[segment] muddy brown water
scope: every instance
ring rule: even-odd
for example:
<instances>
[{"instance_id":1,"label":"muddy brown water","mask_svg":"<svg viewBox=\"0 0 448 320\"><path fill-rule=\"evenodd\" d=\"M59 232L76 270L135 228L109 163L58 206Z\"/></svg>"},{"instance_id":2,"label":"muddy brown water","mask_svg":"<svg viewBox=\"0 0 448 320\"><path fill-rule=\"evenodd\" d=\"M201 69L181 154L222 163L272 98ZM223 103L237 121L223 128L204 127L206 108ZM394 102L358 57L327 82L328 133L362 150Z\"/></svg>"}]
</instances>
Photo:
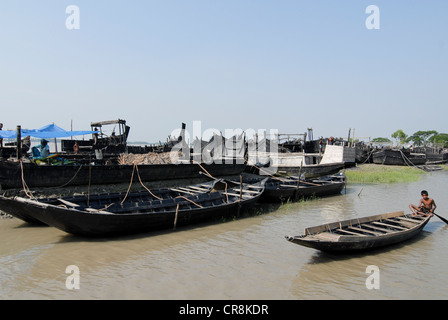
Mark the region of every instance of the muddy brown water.
<instances>
[{"instance_id":1,"label":"muddy brown water","mask_svg":"<svg viewBox=\"0 0 448 320\"><path fill-rule=\"evenodd\" d=\"M448 219L448 171L427 173L419 182L374 185L350 184L340 195L277 206L261 206L262 214L228 222L202 225L169 231L109 239L91 239L72 236L54 228L31 226L17 219L0 219L0 299L273 299L277 300L304 299L448 299L448 254L448 226L435 216L417 238L403 244L363 254L341 255L329 254L296 245L285 240L285 235L301 235L304 228L327 222L407 209L408 203L418 203L421 189L426 189L436 201L440 215ZM69 289L66 284L72 273L66 273L66 268L73 265L79 269L79 289ZM378 269L375 280L379 288L369 289L366 283L372 274L366 270L370 265Z\"/></svg>"}]
</instances>

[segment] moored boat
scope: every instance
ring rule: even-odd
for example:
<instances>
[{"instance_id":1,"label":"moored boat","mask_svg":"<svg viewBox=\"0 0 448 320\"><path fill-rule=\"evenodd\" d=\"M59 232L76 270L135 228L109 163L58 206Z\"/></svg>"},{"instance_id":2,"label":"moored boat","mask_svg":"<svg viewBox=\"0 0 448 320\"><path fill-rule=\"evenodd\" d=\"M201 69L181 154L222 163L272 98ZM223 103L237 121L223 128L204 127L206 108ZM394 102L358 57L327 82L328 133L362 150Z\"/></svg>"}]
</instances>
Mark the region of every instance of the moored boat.
<instances>
[{"instance_id":1,"label":"moored boat","mask_svg":"<svg viewBox=\"0 0 448 320\"><path fill-rule=\"evenodd\" d=\"M149 197L147 201L140 199L136 201L131 198L124 201L117 201L125 195L111 197L106 195L96 197L99 201L93 201L91 205L87 196L76 199L56 199L44 201L26 199L19 197L8 198L0 196L1 209L7 207L15 212L26 212L30 217L50 226L55 227L68 233L73 234L94 237L106 237L140 233L172 228L236 216L257 202L263 193L265 180L252 184L244 184L231 188L226 188L219 190L214 189L210 191L198 190L194 187L177 189L182 191L180 196L155 199Z\"/></svg>"},{"instance_id":2,"label":"moored boat","mask_svg":"<svg viewBox=\"0 0 448 320\"><path fill-rule=\"evenodd\" d=\"M286 236L287 240L293 243L323 251L334 252L347 252L368 250L387 246L395 244L411 239L420 233L432 216L416 215L407 215L400 211L337 222L329 223L318 226L306 228L304 235L296 236Z\"/></svg>"},{"instance_id":3,"label":"moored boat","mask_svg":"<svg viewBox=\"0 0 448 320\"><path fill-rule=\"evenodd\" d=\"M425 154L415 153L411 153L410 150L401 150L384 149L373 152L372 156L373 160L373 163L377 164L390 165L399 165L403 166L410 165L420 165L425 164L427 160Z\"/></svg>"},{"instance_id":4,"label":"moored boat","mask_svg":"<svg viewBox=\"0 0 448 320\"><path fill-rule=\"evenodd\" d=\"M108 184L129 183L132 178L137 179L137 174L142 181L154 181L197 178L201 178L200 172L204 169L214 177L237 175L244 171L246 164L235 162L220 162L208 164L198 164L193 162L174 164L142 164L135 167L135 165L104 164L92 165L90 163L84 164L75 163L62 165L40 165L28 162L17 162L0 160L0 184L2 189L23 188L25 183L28 188L47 187L54 187L99 184ZM134 170L138 168L138 172L133 175Z\"/></svg>"},{"instance_id":5,"label":"moored boat","mask_svg":"<svg viewBox=\"0 0 448 320\"><path fill-rule=\"evenodd\" d=\"M42 197L42 196L32 199L42 204L48 204L60 206L79 207L89 208L86 210L100 210L107 206L113 205L116 207L119 203L124 202L126 207L133 203L145 203L149 201L165 199L173 199L173 198L211 192L215 186L220 180L216 179L206 183L202 183L189 186L180 186L165 188L160 188L152 190L147 190L128 192L106 192L89 195L74 195L62 197ZM15 201L11 201L12 197L0 196L0 210L14 217L29 223L36 224L44 224L42 221L36 218ZM18 201L25 201L18 197Z\"/></svg>"},{"instance_id":6,"label":"moored boat","mask_svg":"<svg viewBox=\"0 0 448 320\"><path fill-rule=\"evenodd\" d=\"M262 200L268 202L275 202L291 200L292 201L313 196L319 197L320 196L326 196L340 193L346 185L346 176L342 173L338 174L334 175L308 179L301 179L297 176L293 176L285 178L271 178L265 185L265 190L262 197Z\"/></svg>"}]
</instances>

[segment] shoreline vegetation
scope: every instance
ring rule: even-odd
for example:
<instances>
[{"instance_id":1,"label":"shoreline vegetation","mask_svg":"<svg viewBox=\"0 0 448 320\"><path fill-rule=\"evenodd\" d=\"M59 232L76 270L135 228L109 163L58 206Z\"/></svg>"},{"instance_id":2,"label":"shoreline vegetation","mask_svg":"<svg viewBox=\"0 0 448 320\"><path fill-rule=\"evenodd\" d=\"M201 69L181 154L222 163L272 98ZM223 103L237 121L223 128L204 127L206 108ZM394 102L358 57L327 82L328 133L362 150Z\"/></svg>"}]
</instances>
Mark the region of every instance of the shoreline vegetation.
<instances>
[{"instance_id":1,"label":"shoreline vegetation","mask_svg":"<svg viewBox=\"0 0 448 320\"><path fill-rule=\"evenodd\" d=\"M367 184L384 183L415 182L422 178L422 176L427 173L417 167L394 166L378 165L374 164L363 164L356 167L346 169L345 172L348 183L363 183Z\"/></svg>"}]
</instances>

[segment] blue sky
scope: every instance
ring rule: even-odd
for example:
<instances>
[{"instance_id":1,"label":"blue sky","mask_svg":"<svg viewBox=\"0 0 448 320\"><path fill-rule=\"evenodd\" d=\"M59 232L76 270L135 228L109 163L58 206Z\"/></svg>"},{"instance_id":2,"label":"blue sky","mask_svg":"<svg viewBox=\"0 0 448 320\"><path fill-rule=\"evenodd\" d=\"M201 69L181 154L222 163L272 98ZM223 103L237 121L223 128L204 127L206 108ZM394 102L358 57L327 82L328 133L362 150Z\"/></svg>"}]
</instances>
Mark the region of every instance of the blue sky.
<instances>
[{"instance_id":1,"label":"blue sky","mask_svg":"<svg viewBox=\"0 0 448 320\"><path fill-rule=\"evenodd\" d=\"M390 1L368 0L315 1L283 0L172 0L155 1L5 0L0 3L0 120L6 129L14 129L18 124L30 129L54 123L68 130L72 121L75 130L88 130L90 122L122 118L131 126L130 140L162 141L184 121L190 130L194 121L202 121L202 129L276 129L281 133L302 133L313 127L314 137L329 136L346 137L350 128L360 137L388 137L399 128L410 135L419 130L432 130L448 133L446 113L448 103L448 1L398 0ZM380 30L366 29L366 7L372 4L380 8ZM80 30L67 30L65 23L68 16L65 11L68 5L77 5L80 11Z\"/></svg>"}]
</instances>

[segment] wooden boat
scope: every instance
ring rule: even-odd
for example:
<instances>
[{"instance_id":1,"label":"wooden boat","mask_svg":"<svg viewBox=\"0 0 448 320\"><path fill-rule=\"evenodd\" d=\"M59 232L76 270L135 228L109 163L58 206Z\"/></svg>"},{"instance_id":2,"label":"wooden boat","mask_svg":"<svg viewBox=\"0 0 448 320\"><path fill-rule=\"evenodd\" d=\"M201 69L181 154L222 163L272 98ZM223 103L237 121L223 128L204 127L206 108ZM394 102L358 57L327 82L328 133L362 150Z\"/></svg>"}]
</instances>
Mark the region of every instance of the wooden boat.
<instances>
[{"instance_id":1,"label":"wooden boat","mask_svg":"<svg viewBox=\"0 0 448 320\"><path fill-rule=\"evenodd\" d=\"M116 195L97 195L89 200L87 196L69 199L56 199L43 201L26 199L20 197L6 198L0 195L0 209L8 208L9 212L14 215L18 212L26 212L28 216L50 226L55 227L69 233L79 235L97 237L126 235L165 229L210 221L236 216L257 202L263 193L265 180L249 185L245 184L236 187L208 191L203 188L195 186L187 188L176 188L176 192L181 191L182 195L174 197L155 198L148 192L146 199L132 197L122 201L124 194Z\"/></svg>"},{"instance_id":2,"label":"wooden boat","mask_svg":"<svg viewBox=\"0 0 448 320\"><path fill-rule=\"evenodd\" d=\"M344 174L340 173L340 174L309 179L299 179L299 177L294 176L286 178L271 178L265 185L265 190L262 197L262 201L275 202L291 200L294 201L303 198L314 196L326 196L340 193L346 184L346 178Z\"/></svg>"},{"instance_id":3,"label":"wooden boat","mask_svg":"<svg viewBox=\"0 0 448 320\"><path fill-rule=\"evenodd\" d=\"M248 165L246 168L246 172L254 174L263 175L290 176L299 175L303 174L305 178L314 178L336 174L346 167L342 161L337 163L317 164L311 164L303 165L301 168L300 165L296 166L287 166L271 167L268 165L262 165L258 164L254 165Z\"/></svg>"},{"instance_id":4,"label":"wooden boat","mask_svg":"<svg viewBox=\"0 0 448 320\"><path fill-rule=\"evenodd\" d=\"M427 160L425 154L411 153L410 150L402 150L382 149L384 150L375 151L372 155L373 163L377 164L392 165L399 165L403 166L410 165L420 165L425 164Z\"/></svg>"},{"instance_id":5,"label":"wooden boat","mask_svg":"<svg viewBox=\"0 0 448 320\"><path fill-rule=\"evenodd\" d=\"M79 152L83 153L87 152L91 152L95 149L102 149L106 152L115 153L121 153L126 151L126 145L130 129L125 120L119 119L110 121L92 122L91 126L92 131L99 131L99 134L92 134L92 138L88 140L76 140L72 139L68 140L61 140L61 147L63 152L73 152L74 143L77 143L79 147ZM111 125L114 127L112 136L108 136L103 132L102 128L107 125ZM118 127L118 135L115 134L115 128Z\"/></svg>"},{"instance_id":6,"label":"wooden boat","mask_svg":"<svg viewBox=\"0 0 448 320\"><path fill-rule=\"evenodd\" d=\"M286 236L287 240L293 243L323 251L336 252L346 252L368 250L395 244L408 240L420 233L430 219L430 216L416 215L407 215L400 211L356 219L353 219L325 224L318 226L305 229L305 234L300 236Z\"/></svg>"},{"instance_id":7,"label":"wooden boat","mask_svg":"<svg viewBox=\"0 0 448 320\"><path fill-rule=\"evenodd\" d=\"M355 146L355 158L356 163L364 164L365 163L371 163L373 162L372 155L373 151L372 147L369 146L362 143Z\"/></svg>"},{"instance_id":8,"label":"wooden boat","mask_svg":"<svg viewBox=\"0 0 448 320\"><path fill-rule=\"evenodd\" d=\"M329 175L335 174L339 172L346 167L343 161L336 163L312 164L304 165L301 169L300 166L293 167L289 166L278 166L278 174L294 175L303 174L307 178L314 178Z\"/></svg>"},{"instance_id":9,"label":"wooden boat","mask_svg":"<svg viewBox=\"0 0 448 320\"><path fill-rule=\"evenodd\" d=\"M427 164L444 164L448 162L448 153L444 152L444 150L443 149L431 148L427 147L429 148L425 148L425 152L427 160Z\"/></svg>"},{"instance_id":10,"label":"wooden boat","mask_svg":"<svg viewBox=\"0 0 448 320\"><path fill-rule=\"evenodd\" d=\"M97 184L106 184L129 183L132 177L138 182L137 172L133 175L135 169L134 165L102 164L95 165L74 163L62 165L38 165L34 163L26 162L22 162L4 161L0 160L0 184L3 189L23 188L24 181L29 188L44 187L54 187ZM224 163L199 164L192 162L187 163L173 164L145 164L137 166L139 176L142 181L155 181L181 179L196 178L203 178L200 174L203 168L214 177L237 175L244 171L246 164L237 162L229 163Z\"/></svg>"},{"instance_id":11,"label":"wooden boat","mask_svg":"<svg viewBox=\"0 0 448 320\"><path fill-rule=\"evenodd\" d=\"M37 201L44 204L60 205L66 203L77 206L88 207L93 210L99 210L112 203L121 203L125 198L127 203L141 203L158 199L171 199L187 195L210 192L220 180L214 180L207 183L203 183L184 187L180 186L169 188L161 188L153 190L149 192L145 190L141 191L134 191L129 193L121 192L109 192L94 194L89 196L81 195L77 195L62 197L38 197ZM0 196L0 210L26 222L34 224L45 224L31 215L20 206L6 197Z\"/></svg>"}]
</instances>

